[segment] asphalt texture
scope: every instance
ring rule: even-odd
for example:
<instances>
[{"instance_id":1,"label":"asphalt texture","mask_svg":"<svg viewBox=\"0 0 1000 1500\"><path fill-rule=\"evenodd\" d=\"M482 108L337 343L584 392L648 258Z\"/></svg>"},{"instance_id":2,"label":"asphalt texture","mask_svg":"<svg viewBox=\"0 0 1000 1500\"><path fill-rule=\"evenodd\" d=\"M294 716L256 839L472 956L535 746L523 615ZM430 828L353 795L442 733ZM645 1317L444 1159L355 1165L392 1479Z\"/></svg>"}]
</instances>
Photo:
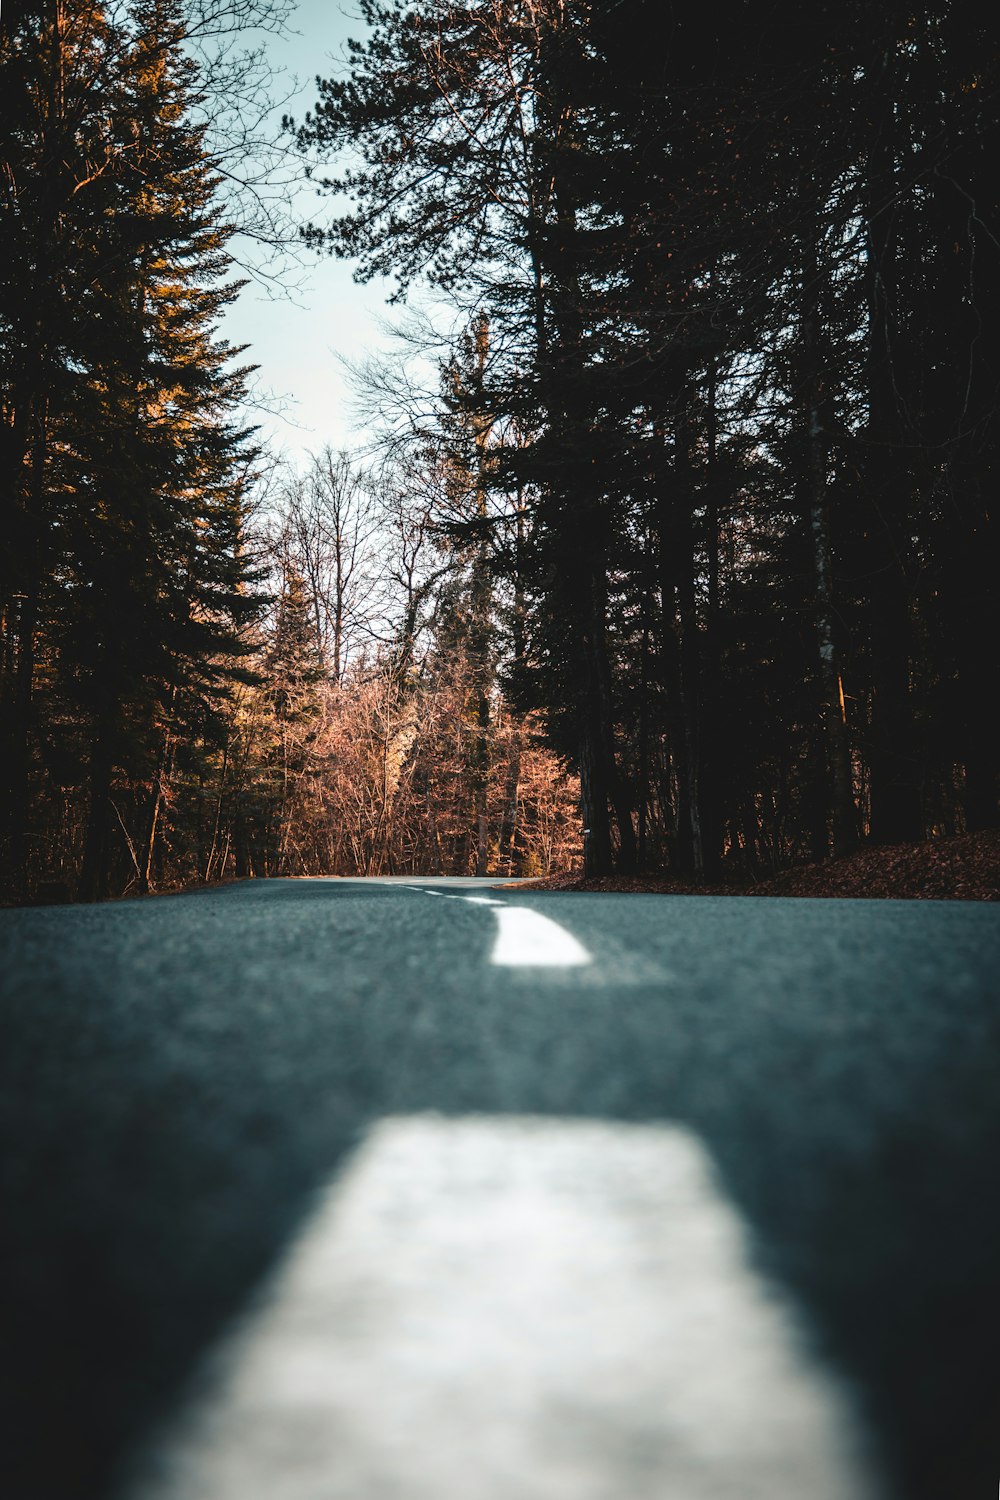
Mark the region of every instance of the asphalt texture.
<instances>
[{"instance_id":1,"label":"asphalt texture","mask_svg":"<svg viewBox=\"0 0 1000 1500\"><path fill-rule=\"evenodd\" d=\"M123 1460L175 1400L205 1347L240 1311L308 1214L315 1194L379 1119L424 1114L678 1123L703 1142L751 1237L757 1262L800 1308L820 1355L855 1382L897 1500L967 1500L993 1493L1000 1469L1000 908L986 904L799 900L489 891L491 899L552 918L592 955L589 964L523 968L495 960L496 908L431 897L411 882L252 881L183 897L0 912L0 1122L3 1178L0 1493L8 1500L102 1500L116 1493Z\"/></svg>"}]
</instances>

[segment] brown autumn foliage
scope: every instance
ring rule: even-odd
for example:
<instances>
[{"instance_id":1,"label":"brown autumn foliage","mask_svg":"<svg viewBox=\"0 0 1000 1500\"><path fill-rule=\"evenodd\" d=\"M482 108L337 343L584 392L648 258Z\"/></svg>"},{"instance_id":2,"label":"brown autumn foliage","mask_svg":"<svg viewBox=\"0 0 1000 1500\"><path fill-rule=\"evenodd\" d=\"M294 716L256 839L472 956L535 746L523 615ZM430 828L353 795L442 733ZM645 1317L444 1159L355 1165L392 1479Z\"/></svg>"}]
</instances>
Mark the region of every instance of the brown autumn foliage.
<instances>
[{"instance_id":1,"label":"brown autumn foliage","mask_svg":"<svg viewBox=\"0 0 1000 1500\"><path fill-rule=\"evenodd\" d=\"M371 875L402 873L466 874L475 871L478 833L473 780L473 754L478 728L470 707L466 666L460 659L424 681L403 684L391 670L381 670L347 683L324 686L320 712L305 732L302 756L281 804L278 848L248 873ZM543 876L578 856L577 788L556 757L540 743L536 725L512 713L497 692L490 726L487 789L487 870L489 874Z\"/></svg>"}]
</instances>

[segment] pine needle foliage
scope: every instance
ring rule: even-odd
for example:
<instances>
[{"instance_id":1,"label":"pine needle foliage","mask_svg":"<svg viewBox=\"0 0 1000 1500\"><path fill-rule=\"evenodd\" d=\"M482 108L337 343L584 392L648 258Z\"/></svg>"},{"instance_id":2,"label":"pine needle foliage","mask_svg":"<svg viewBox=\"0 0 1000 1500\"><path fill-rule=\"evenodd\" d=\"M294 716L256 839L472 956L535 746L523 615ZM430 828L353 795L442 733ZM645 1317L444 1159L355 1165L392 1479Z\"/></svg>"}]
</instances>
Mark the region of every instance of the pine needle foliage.
<instances>
[{"instance_id":1,"label":"pine needle foliage","mask_svg":"<svg viewBox=\"0 0 1000 1500\"><path fill-rule=\"evenodd\" d=\"M220 314L237 293L203 125L196 123L197 75L185 48L185 14L176 0L141 0L119 7L43 0L5 12L0 48L4 265L0 326L4 503L16 539L2 582L4 741L3 873L9 894L24 895L40 880L92 898L130 887L147 890L170 829L166 781L179 744L219 740L227 694L245 672L243 629L261 610L244 536L256 462L252 436L238 420L248 370L216 332Z\"/></svg>"}]
</instances>

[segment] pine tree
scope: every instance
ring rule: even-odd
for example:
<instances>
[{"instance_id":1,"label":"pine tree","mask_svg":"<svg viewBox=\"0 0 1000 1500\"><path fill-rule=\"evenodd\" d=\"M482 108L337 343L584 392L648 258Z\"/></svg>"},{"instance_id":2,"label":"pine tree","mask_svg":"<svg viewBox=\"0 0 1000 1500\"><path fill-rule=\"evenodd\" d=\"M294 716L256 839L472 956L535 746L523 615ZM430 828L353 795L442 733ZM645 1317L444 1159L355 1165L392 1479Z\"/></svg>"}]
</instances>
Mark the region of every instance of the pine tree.
<instances>
[{"instance_id":1,"label":"pine tree","mask_svg":"<svg viewBox=\"0 0 1000 1500\"><path fill-rule=\"evenodd\" d=\"M38 541L14 554L34 575L20 590L33 600L33 624L21 630L21 671L38 706L29 725L35 744L36 807L43 803L51 737L70 738L88 802L79 889L88 896L104 895L123 856L139 885L146 885L161 807L165 745L216 721L241 650L237 627L257 610L242 541L252 451L234 413L242 398L244 372L232 368L230 350L213 334L217 317L239 289L232 281L203 129L193 122L193 66L184 53L184 16L173 0L138 4L112 30L98 10L51 1L44 47L30 54L25 32L7 62L31 74L20 107L72 79L76 93L63 88L62 106L77 153L68 155L66 184L52 163L43 164L60 190L58 267L48 279L59 308L33 314L48 361L37 383L34 447L13 471L23 473L21 513L30 516ZM26 217L21 179L29 164L22 153L9 206L22 264L43 253L51 214ZM15 408L34 328L12 314L7 323L9 388ZM29 705L23 694L13 718L27 764ZM9 860L23 889L24 863L11 848Z\"/></svg>"},{"instance_id":2,"label":"pine tree","mask_svg":"<svg viewBox=\"0 0 1000 1500\"><path fill-rule=\"evenodd\" d=\"M28 875L29 812L39 795L39 727L46 710L39 698L41 668L51 674L46 630L60 568L59 556L73 450L66 433L86 394L86 331L91 288L99 284L107 252L105 225L114 194L113 167L117 149L111 106L114 98L114 61L127 42L122 29L109 23L102 6L83 6L64 0L39 0L5 7L0 26L0 151L3 162L0 216L0 489L6 545L0 571L0 625L3 637L0 730L0 883L12 894L23 895ZM72 782L74 771L67 763L59 774Z\"/></svg>"}]
</instances>

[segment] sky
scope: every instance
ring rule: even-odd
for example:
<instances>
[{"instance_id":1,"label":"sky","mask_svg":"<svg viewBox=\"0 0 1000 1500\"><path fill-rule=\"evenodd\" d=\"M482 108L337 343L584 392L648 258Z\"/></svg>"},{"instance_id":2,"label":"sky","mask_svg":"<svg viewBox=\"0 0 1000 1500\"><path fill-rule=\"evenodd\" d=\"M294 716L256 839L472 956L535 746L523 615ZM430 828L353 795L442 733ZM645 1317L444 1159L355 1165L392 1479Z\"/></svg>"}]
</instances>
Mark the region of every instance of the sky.
<instances>
[{"instance_id":1,"label":"sky","mask_svg":"<svg viewBox=\"0 0 1000 1500\"><path fill-rule=\"evenodd\" d=\"M385 306L389 283L360 286L352 280L352 264L327 256L320 258L307 251L292 279L299 284L286 295L266 291L260 284L249 284L226 315L221 333L232 342L251 345L244 358L261 366L255 379L264 403L249 413L273 447L299 462L328 443L335 447L352 446L358 435L352 422L350 389L337 356L356 361L390 343L378 323L395 311ZM346 37L363 35L363 26L347 0L300 0L291 24L296 34L271 42L273 65L287 71L286 89L297 77L302 89L283 109L300 117L317 99L314 76L332 71L328 60L338 55ZM330 204L306 186L298 195L295 206L303 221L315 215L320 223Z\"/></svg>"}]
</instances>

